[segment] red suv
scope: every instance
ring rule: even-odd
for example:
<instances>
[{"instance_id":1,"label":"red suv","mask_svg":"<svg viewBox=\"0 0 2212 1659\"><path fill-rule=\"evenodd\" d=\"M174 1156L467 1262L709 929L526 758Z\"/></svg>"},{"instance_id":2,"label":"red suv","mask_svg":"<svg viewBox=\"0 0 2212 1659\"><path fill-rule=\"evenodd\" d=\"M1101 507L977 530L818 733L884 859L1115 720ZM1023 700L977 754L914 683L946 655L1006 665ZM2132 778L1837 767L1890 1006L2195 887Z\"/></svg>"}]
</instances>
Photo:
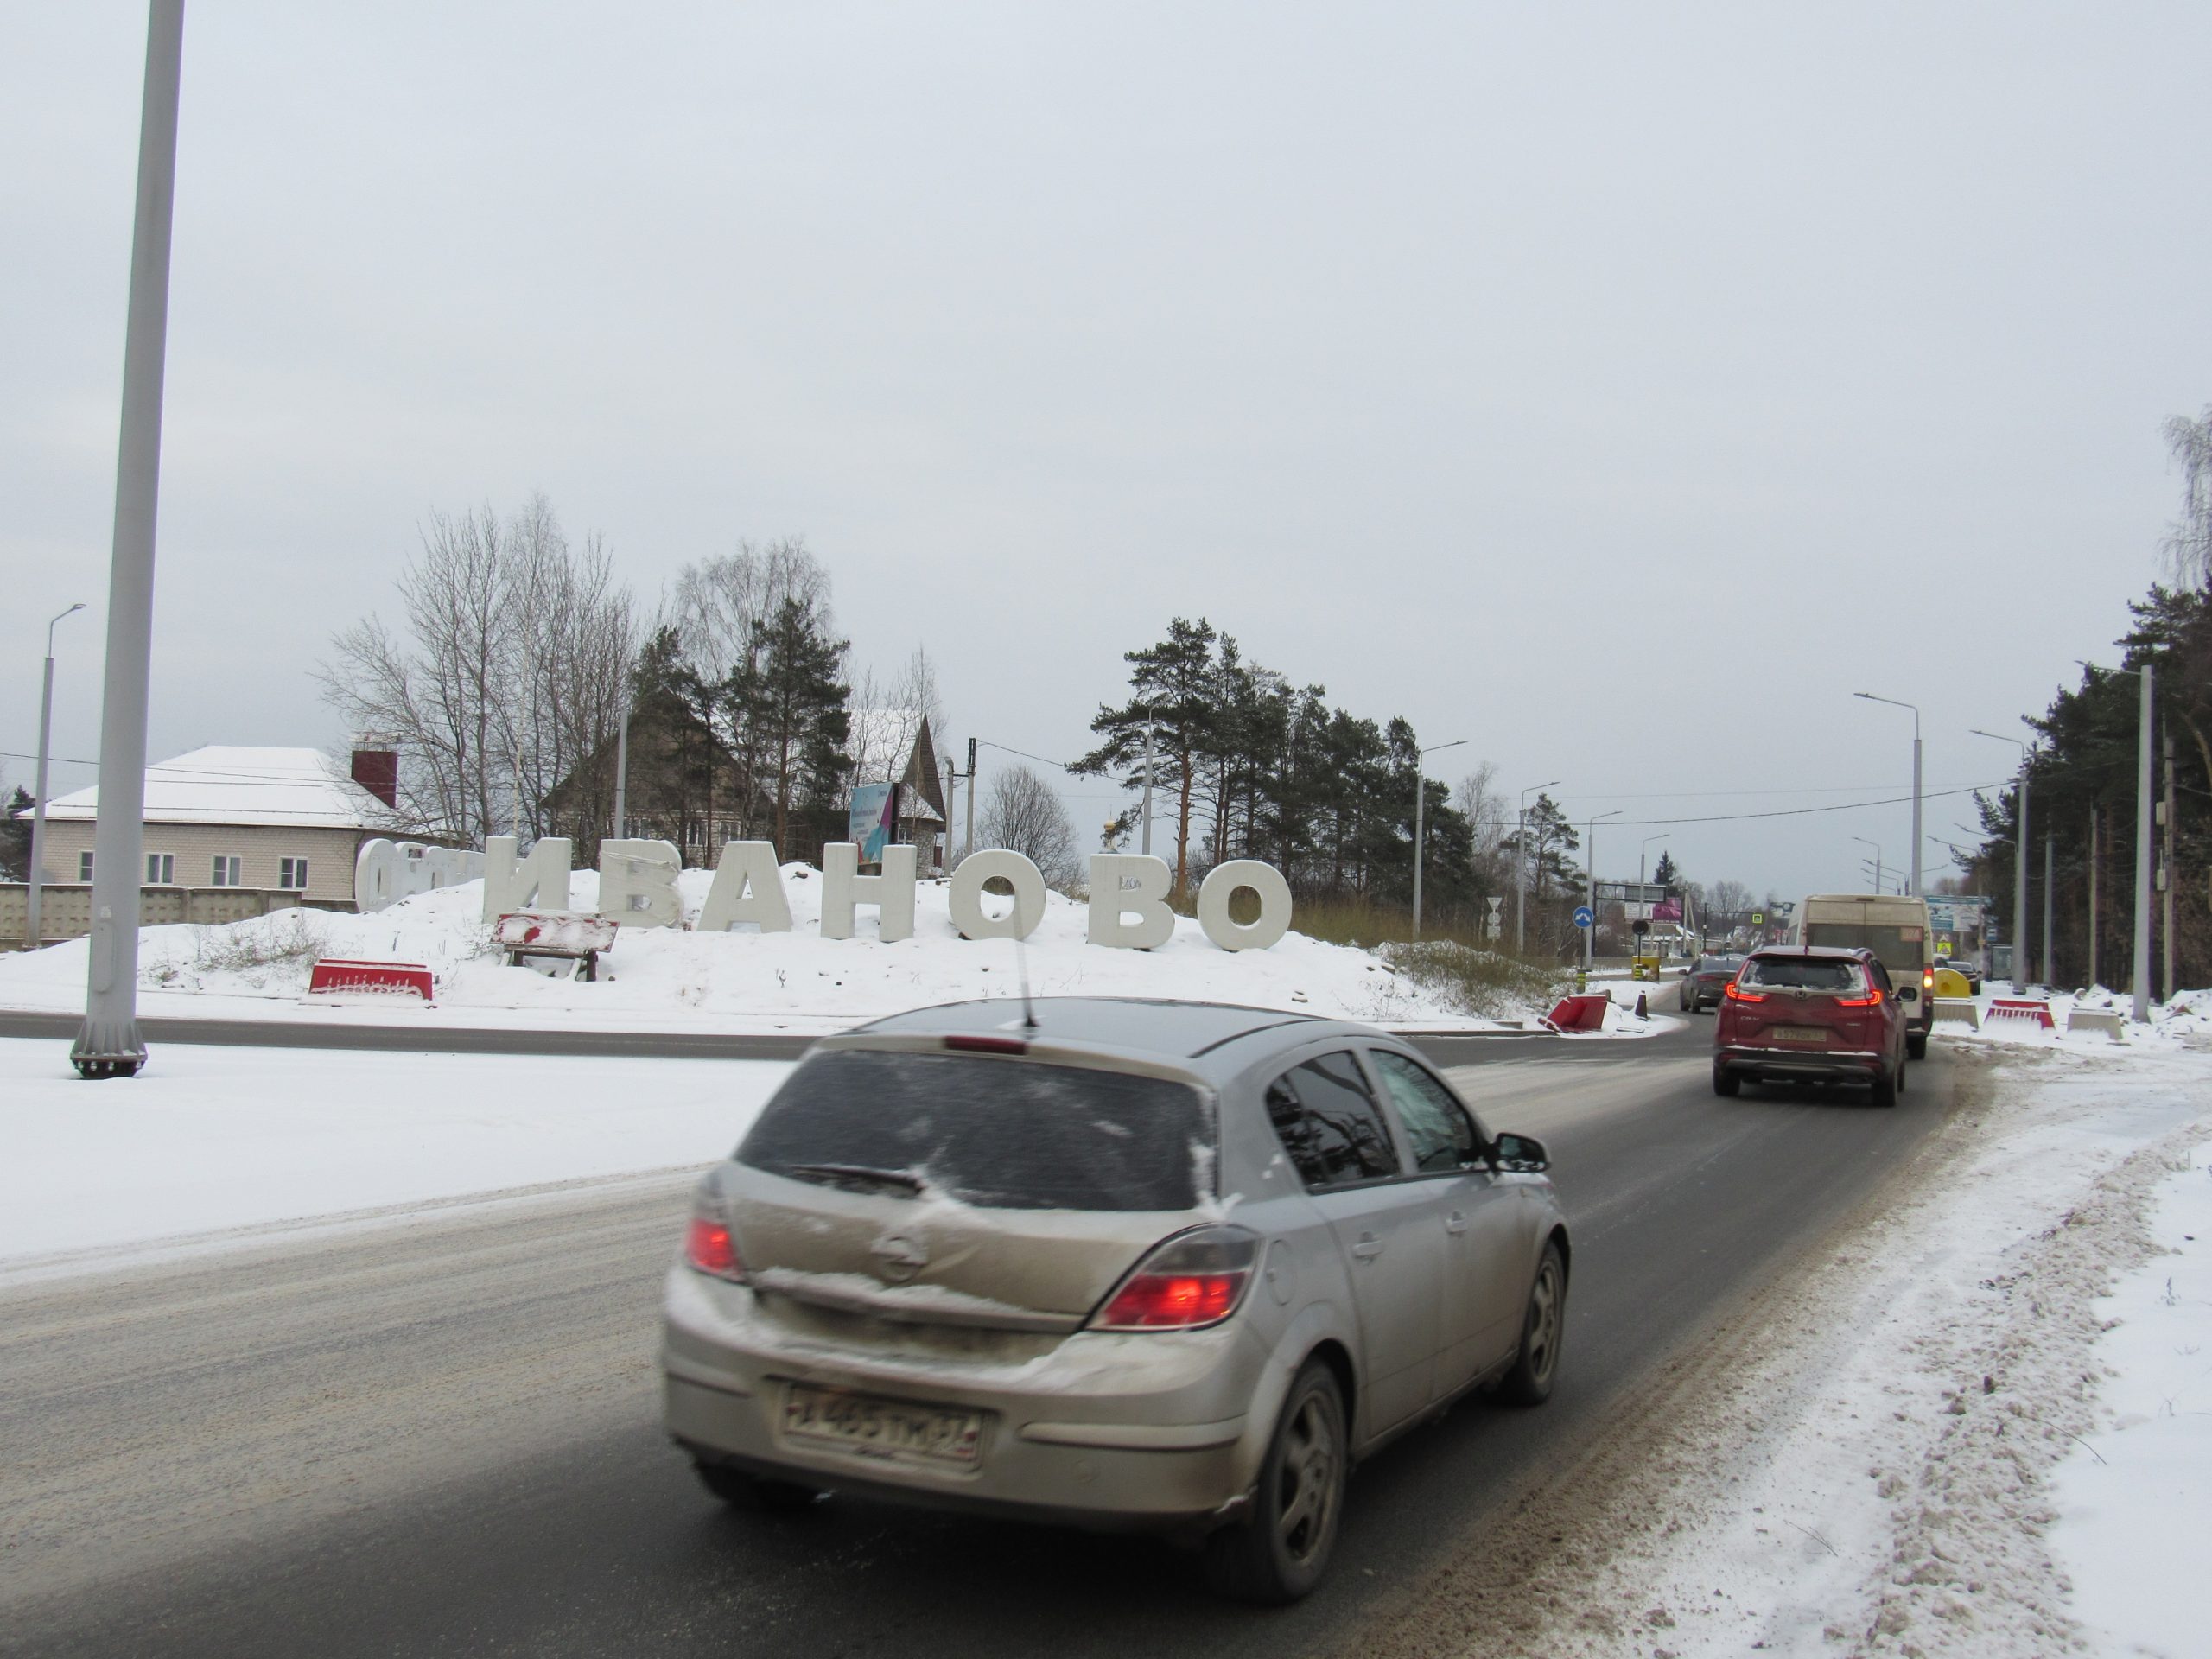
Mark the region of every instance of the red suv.
<instances>
[{"instance_id":1,"label":"red suv","mask_svg":"<svg viewBox=\"0 0 2212 1659\"><path fill-rule=\"evenodd\" d=\"M1908 1020L1882 963L1869 950L1776 945L1754 950L1724 992L1715 1030L1713 1088L1719 1096L1735 1096L1744 1081L1866 1084L1876 1105L1893 1106L1905 1085Z\"/></svg>"}]
</instances>

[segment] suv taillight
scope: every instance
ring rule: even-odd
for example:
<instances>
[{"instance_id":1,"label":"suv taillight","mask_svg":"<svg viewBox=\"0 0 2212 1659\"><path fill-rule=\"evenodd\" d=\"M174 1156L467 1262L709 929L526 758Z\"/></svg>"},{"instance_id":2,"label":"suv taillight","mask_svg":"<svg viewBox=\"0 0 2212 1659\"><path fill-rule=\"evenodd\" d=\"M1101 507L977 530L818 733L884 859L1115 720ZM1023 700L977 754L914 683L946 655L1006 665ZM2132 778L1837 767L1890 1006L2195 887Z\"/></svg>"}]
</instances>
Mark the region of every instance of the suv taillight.
<instances>
[{"instance_id":1,"label":"suv taillight","mask_svg":"<svg viewBox=\"0 0 2212 1659\"><path fill-rule=\"evenodd\" d=\"M747 1276L728 1224L713 1216L696 1212L689 1223L684 1246L685 1263L696 1272L743 1283Z\"/></svg>"},{"instance_id":2,"label":"suv taillight","mask_svg":"<svg viewBox=\"0 0 2212 1659\"><path fill-rule=\"evenodd\" d=\"M1192 1329L1220 1323L1236 1312L1257 1264L1260 1240L1242 1228L1216 1225L1200 1228L1164 1241L1140 1262L1090 1321L1090 1328L1102 1331L1135 1332Z\"/></svg>"},{"instance_id":3,"label":"suv taillight","mask_svg":"<svg viewBox=\"0 0 2212 1659\"><path fill-rule=\"evenodd\" d=\"M1743 988L1738 982L1732 980L1725 988L1725 995L1728 1000L1751 1002L1758 1002L1766 1000L1765 993L1753 992Z\"/></svg>"}]
</instances>

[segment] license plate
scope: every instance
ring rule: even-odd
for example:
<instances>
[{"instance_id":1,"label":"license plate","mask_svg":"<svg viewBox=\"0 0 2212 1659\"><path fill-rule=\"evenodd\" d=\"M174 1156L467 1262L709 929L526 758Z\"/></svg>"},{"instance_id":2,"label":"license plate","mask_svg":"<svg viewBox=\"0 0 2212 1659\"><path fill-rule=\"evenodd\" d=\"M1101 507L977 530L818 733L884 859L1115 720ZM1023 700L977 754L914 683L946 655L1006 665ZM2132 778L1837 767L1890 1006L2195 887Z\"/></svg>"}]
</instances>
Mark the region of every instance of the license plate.
<instances>
[{"instance_id":1,"label":"license plate","mask_svg":"<svg viewBox=\"0 0 2212 1659\"><path fill-rule=\"evenodd\" d=\"M1806 1044L1825 1044L1828 1034L1825 1027L1811 1027L1783 1026L1771 1028L1770 1035L1777 1041Z\"/></svg>"},{"instance_id":2,"label":"license plate","mask_svg":"<svg viewBox=\"0 0 2212 1659\"><path fill-rule=\"evenodd\" d=\"M844 1451L896 1461L937 1466L974 1467L980 1460L982 1414L944 1409L922 1404L792 1383L785 1395L783 1430L786 1438L835 1446Z\"/></svg>"}]
</instances>

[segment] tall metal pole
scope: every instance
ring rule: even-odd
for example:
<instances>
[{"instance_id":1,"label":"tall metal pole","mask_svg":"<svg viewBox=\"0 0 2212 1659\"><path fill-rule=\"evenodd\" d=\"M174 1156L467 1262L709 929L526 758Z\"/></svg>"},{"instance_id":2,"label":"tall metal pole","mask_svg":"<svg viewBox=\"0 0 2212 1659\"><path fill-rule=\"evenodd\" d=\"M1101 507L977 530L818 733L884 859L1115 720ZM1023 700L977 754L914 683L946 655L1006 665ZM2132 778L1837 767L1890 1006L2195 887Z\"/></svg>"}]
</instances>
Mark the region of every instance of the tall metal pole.
<instances>
[{"instance_id":1,"label":"tall metal pole","mask_svg":"<svg viewBox=\"0 0 2212 1659\"><path fill-rule=\"evenodd\" d=\"M44 836L48 788L48 770L54 667L54 631L59 621L86 607L79 601L49 620L43 676L35 779L35 792L27 886L26 949L36 950L42 943L42 899Z\"/></svg>"},{"instance_id":2,"label":"tall metal pole","mask_svg":"<svg viewBox=\"0 0 2212 1659\"><path fill-rule=\"evenodd\" d=\"M1143 820L1140 849L1143 854L1150 855L1152 851L1153 804L1153 738L1148 722L1145 733L1144 761L1144 780L1142 799Z\"/></svg>"},{"instance_id":3,"label":"tall metal pole","mask_svg":"<svg viewBox=\"0 0 2212 1659\"><path fill-rule=\"evenodd\" d=\"M2027 759L2024 751L2018 789L2018 837L2015 893L2016 936L2014 943L2013 980L2015 995L2024 995L2032 966L2029 952L2029 861L2030 785Z\"/></svg>"},{"instance_id":4,"label":"tall metal pole","mask_svg":"<svg viewBox=\"0 0 2212 1659\"><path fill-rule=\"evenodd\" d=\"M957 798L957 769L954 761L949 758L944 762L945 782L944 794L945 804L945 820L942 861L944 871L949 875L954 868L954 830L953 819Z\"/></svg>"},{"instance_id":5,"label":"tall metal pole","mask_svg":"<svg viewBox=\"0 0 2212 1659\"><path fill-rule=\"evenodd\" d=\"M150 646L168 296L184 0L151 0L143 88L109 595L86 1014L71 1055L80 1075L89 1079L137 1075L147 1052L135 1017Z\"/></svg>"},{"instance_id":6,"label":"tall metal pole","mask_svg":"<svg viewBox=\"0 0 2212 1659\"><path fill-rule=\"evenodd\" d=\"M2087 983L2092 989L2099 985L2100 946L2099 880L2099 809L2093 798L2089 810L2088 904L2088 968Z\"/></svg>"},{"instance_id":7,"label":"tall metal pole","mask_svg":"<svg viewBox=\"0 0 2212 1659\"><path fill-rule=\"evenodd\" d=\"M1595 893L1595 827L1597 823L1620 814L1619 810L1598 816L1591 821L1588 829L1588 866L1586 876L1586 901L1592 915L1591 926L1585 930L1585 974L1594 968L1594 942L1598 919Z\"/></svg>"},{"instance_id":8,"label":"tall metal pole","mask_svg":"<svg viewBox=\"0 0 2212 1659\"><path fill-rule=\"evenodd\" d=\"M1852 694L1861 699L1906 709L1914 717L1912 810L1912 849L1909 861L1910 874L1908 893L1912 895L1923 894L1922 842L1923 838L1922 769L1923 755L1920 715L1917 705L1861 691Z\"/></svg>"},{"instance_id":9,"label":"tall metal pole","mask_svg":"<svg viewBox=\"0 0 2212 1659\"><path fill-rule=\"evenodd\" d=\"M2140 671L2141 693L2139 735L2139 763L2134 883L2134 919L2132 959L2131 1014L2139 1024L2148 1020L2151 957L2152 791L2152 728L2154 708L2154 670L2147 661Z\"/></svg>"},{"instance_id":10,"label":"tall metal pole","mask_svg":"<svg viewBox=\"0 0 2212 1659\"><path fill-rule=\"evenodd\" d=\"M627 836L626 803L627 748L632 706L626 699L619 729L613 807L613 836L618 840Z\"/></svg>"},{"instance_id":11,"label":"tall metal pole","mask_svg":"<svg viewBox=\"0 0 2212 1659\"><path fill-rule=\"evenodd\" d=\"M967 807L965 854L971 856L976 849L976 788L977 765L978 740L972 737L968 741L967 791Z\"/></svg>"}]
</instances>

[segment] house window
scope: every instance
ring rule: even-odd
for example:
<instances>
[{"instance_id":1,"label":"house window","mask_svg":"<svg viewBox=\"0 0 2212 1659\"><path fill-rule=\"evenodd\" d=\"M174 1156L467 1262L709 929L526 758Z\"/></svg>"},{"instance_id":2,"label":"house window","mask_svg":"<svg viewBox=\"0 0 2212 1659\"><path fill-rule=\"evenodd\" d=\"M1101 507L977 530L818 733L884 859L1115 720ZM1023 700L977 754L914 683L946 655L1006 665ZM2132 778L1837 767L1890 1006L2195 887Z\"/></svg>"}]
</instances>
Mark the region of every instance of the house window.
<instances>
[{"instance_id":1,"label":"house window","mask_svg":"<svg viewBox=\"0 0 2212 1659\"><path fill-rule=\"evenodd\" d=\"M219 855L213 856L211 885L218 887L242 886L242 856L235 855Z\"/></svg>"},{"instance_id":2,"label":"house window","mask_svg":"<svg viewBox=\"0 0 2212 1659\"><path fill-rule=\"evenodd\" d=\"M93 880L93 853L90 850L83 850L78 855L78 882L89 885Z\"/></svg>"},{"instance_id":3,"label":"house window","mask_svg":"<svg viewBox=\"0 0 2212 1659\"><path fill-rule=\"evenodd\" d=\"M145 884L150 886L175 886L175 855L164 853L149 853L145 855L146 869Z\"/></svg>"},{"instance_id":4,"label":"house window","mask_svg":"<svg viewBox=\"0 0 2212 1659\"><path fill-rule=\"evenodd\" d=\"M280 857L278 888L284 890L304 891L308 884L308 861L306 857Z\"/></svg>"}]
</instances>

